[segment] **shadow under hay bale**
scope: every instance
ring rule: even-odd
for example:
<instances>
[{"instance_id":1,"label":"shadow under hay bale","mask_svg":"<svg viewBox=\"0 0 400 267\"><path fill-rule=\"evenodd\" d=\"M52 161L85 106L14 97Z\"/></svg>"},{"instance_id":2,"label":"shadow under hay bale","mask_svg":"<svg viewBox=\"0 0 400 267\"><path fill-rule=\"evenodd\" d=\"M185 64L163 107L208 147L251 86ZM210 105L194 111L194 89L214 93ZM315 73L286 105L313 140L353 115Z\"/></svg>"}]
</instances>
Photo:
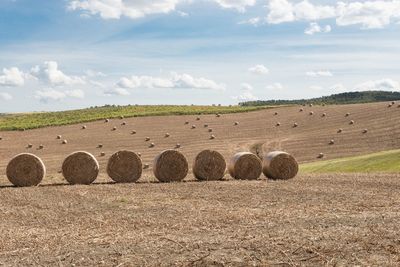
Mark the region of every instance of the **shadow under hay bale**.
<instances>
[{"instance_id":1,"label":"shadow under hay bale","mask_svg":"<svg viewBox=\"0 0 400 267\"><path fill-rule=\"evenodd\" d=\"M266 177L275 180L286 180L294 178L297 174L299 169L298 164L295 158L289 154L285 152L279 151L275 151L267 154L263 157L263 172Z\"/></svg>"},{"instance_id":2,"label":"shadow under hay bale","mask_svg":"<svg viewBox=\"0 0 400 267\"><path fill-rule=\"evenodd\" d=\"M45 166L40 158L32 154L27 153L23 153L17 155L13 158L11 160L8 164L6 170L6 174L9 181L14 185L20 187L35 186L39 184L43 179L46 173L46 169Z\"/></svg>"},{"instance_id":3,"label":"shadow under hay bale","mask_svg":"<svg viewBox=\"0 0 400 267\"><path fill-rule=\"evenodd\" d=\"M186 158L183 154L178 151L174 150L166 150L155 157L153 165L153 171L156 178L161 182L176 182L181 181L187 176L188 172L188 163Z\"/></svg>"},{"instance_id":4,"label":"shadow under hay bale","mask_svg":"<svg viewBox=\"0 0 400 267\"><path fill-rule=\"evenodd\" d=\"M225 173L226 167L226 162L223 156L219 152L211 150L204 150L197 155L194 161L193 166L193 173L196 179L203 181L212 181L219 180L223 179Z\"/></svg>"},{"instance_id":5,"label":"shadow under hay bale","mask_svg":"<svg viewBox=\"0 0 400 267\"><path fill-rule=\"evenodd\" d=\"M228 168L230 174L234 179L245 180L255 180L259 178L262 172L262 163L260 159L254 154L249 152L242 152L234 155L230 161Z\"/></svg>"},{"instance_id":6,"label":"shadow under hay bale","mask_svg":"<svg viewBox=\"0 0 400 267\"><path fill-rule=\"evenodd\" d=\"M107 173L112 180L118 183L132 183L138 181L142 174L142 169L143 167L141 159L137 153L131 151L123 150L124 151L119 151L113 154L108 161L107 168Z\"/></svg>"},{"instance_id":7,"label":"shadow under hay bale","mask_svg":"<svg viewBox=\"0 0 400 267\"><path fill-rule=\"evenodd\" d=\"M62 173L65 179L71 184L84 184L88 185L95 181L99 173L99 165L95 157L91 154L87 152L82 151L78 151L71 154L65 159L62 165Z\"/></svg>"}]
</instances>

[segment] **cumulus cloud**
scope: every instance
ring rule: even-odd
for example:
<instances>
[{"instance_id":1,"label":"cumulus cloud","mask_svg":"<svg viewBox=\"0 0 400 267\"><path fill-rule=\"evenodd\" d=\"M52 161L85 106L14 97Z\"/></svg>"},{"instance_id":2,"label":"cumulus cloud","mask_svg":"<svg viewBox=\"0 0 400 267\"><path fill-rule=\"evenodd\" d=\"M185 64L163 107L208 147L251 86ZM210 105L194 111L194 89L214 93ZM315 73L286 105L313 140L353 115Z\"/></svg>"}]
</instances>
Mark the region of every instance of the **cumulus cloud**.
<instances>
[{"instance_id":1,"label":"cumulus cloud","mask_svg":"<svg viewBox=\"0 0 400 267\"><path fill-rule=\"evenodd\" d=\"M283 89L283 85L280 83L276 83L266 86L266 89L271 90L279 90Z\"/></svg>"},{"instance_id":2,"label":"cumulus cloud","mask_svg":"<svg viewBox=\"0 0 400 267\"><path fill-rule=\"evenodd\" d=\"M269 73L269 69L267 68L263 65L259 64L249 68L248 71L251 73L259 75L265 75Z\"/></svg>"},{"instance_id":3,"label":"cumulus cloud","mask_svg":"<svg viewBox=\"0 0 400 267\"><path fill-rule=\"evenodd\" d=\"M220 84L212 80L200 77L201 78L196 78L188 74L171 73L169 77L163 78L165 77L140 76L122 77L116 85L121 88L127 88L131 89L140 88L181 88L198 89L221 90L225 90L225 84Z\"/></svg>"},{"instance_id":4,"label":"cumulus cloud","mask_svg":"<svg viewBox=\"0 0 400 267\"><path fill-rule=\"evenodd\" d=\"M136 19L144 17L148 15L157 14L167 14L176 9L177 5L184 2L191 3L191 1L183 0L154 0L150 1L126 0L70 0L68 7L69 10L79 10L83 11L85 16L92 15L98 15L104 19L119 19L124 16L132 19ZM212 0L222 7L225 8L235 9L241 12L245 11L246 7L253 6L256 2L256 0Z\"/></svg>"},{"instance_id":5,"label":"cumulus cloud","mask_svg":"<svg viewBox=\"0 0 400 267\"><path fill-rule=\"evenodd\" d=\"M306 72L306 75L310 77L332 77L333 75L333 73L329 71L325 70L322 70L318 71L310 71Z\"/></svg>"},{"instance_id":6,"label":"cumulus cloud","mask_svg":"<svg viewBox=\"0 0 400 267\"><path fill-rule=\"evenodd\" d=\"M378 80L375 80L369 81L356 85L354 89L356 91L366 91L373 90L392 91L399 91L400 89L400 83L397 81L390 79L382 79Z\"/></svg>"},{"instance_id":7,"label":"cumulus cloud","mask_svg":"<svg viewBox=\"0 0 400 267\"><path fill-rule=\"evenodd\" d=\"M329 25L324 26L326 27L321 27L318 23L312 22L314 23L310 23L309 27L305 29L304 33L308 35L312 35L316 33L327 33L331 32L331 26Z\"/></svg>"},{"instance_id":8,"label":"cumulus cloud","mask_svg":"<svg viewBox=\"0 0 400 267\"><path fill-rule=\"evenodd\" d=\"M69 90L65 91L65 92L52 89L47 89L43 90L37 90L35 93L34 97L40 101L46 103L50 101L59 101L66 98L66 97L77 98L84 98L85 94L82 90Z\"/></svg>"},{"instance_id":9,"label":"cumulus cloud","mask_svg":"<svg viewBox=\"0 0 400 267\"><path fill-rule=\"evenodd\" d=\"M30 74L38 79L47 81L50 85L55 86L69 85L86 84L85 80L81 77L75 76L69 76L63 73L58 67L58 63L54 61L47 61L41 66L36 66L32 68Z\"/></svg>"},{"instance_id":10,"label":"cumulus cloud","mask_svg":"<svg viewBox=\"0 0 400 267\"><path fill-rule=\"evenodd\" d=\"M4 92L0 92L0 100L8 101L13 99L12 95L8 93Z\"/></svg>"},{"instance_id":11,"label":"cumulus cloud","mask_svg":"<svg viewBox=\"0 0 400 267\"><path fill-rule=\"evenodd\" d=\"M11 86L9 87L23 86L25 82L25 79L26 75L16 67L13 67L8 69L6 68L3 69L3 73L4 74L0 75L0 86Z\"/></svg>"},{"instance_id":12,"label":"cumulus cloud","mask_svg":"<svg viewBox=\"0 0 400 267\"><path fill-rule=\"evenodd\" d=\"M392 22L397 23L400 21L400 0L391 0L387 1L381 0L369 1L339 2L335 5L316 5L307 0L296 3L288 0L271 0L268 5L269 11L267 18L268 23L273 24L277 24L286 22L301 21L315 21L332 18L336 19L336 24L339 26L358 25L365 29L383 28Z\"/></svg>"}]
</instances>

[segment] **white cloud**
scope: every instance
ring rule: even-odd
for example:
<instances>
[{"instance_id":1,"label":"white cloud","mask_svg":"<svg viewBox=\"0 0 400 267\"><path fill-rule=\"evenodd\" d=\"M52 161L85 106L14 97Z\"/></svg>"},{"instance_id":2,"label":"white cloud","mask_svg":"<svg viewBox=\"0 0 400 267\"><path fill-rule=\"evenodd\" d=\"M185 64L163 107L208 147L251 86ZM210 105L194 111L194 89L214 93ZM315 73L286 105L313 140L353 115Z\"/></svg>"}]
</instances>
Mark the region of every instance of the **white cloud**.
<instances>
[{"instance_id":1,"label":"white cloud","mask_svg":"<svg viewBox=\"0 0 400 267\"><path fill-rule=\"evenodd\" d=\"M126 96L130 94L129 91L123 88L113 88L109 89L105 91L104 90L104 95L109 96Z\"/></svg>"},{"instance_id":2,"label":"white cloud","mask_svg":"<svg viewBox=\"0 0 400 267\"><path fill-rule=\"evenodd\" d=\"M400 89L400 83L397 81L390 79L379 79L381 80L377 80L369 81L356 85L354 89L356 91L366 91L373 90L392 91L399 91Z\"/></svg>"},{"instance_id":3,"label":"white cloud","mask_svg":"<svg viewBox=\"0 0 400 267\"><path fill-rule=\"evenodd\" d=\"M252 25L254 26L258 26L264 23L264 20L262 18L258 17L253 17L255 18L251 18L247 20L241 21L238 23L239 25L244 24Z\"/></svg>"},{"instance_id":4,"label":"white cloud","mask_svg":"<svg viewBox=\"0 0 400 267\"><path fill-rule=\"evenodd\" d=\"M43 79L53 86L63 85L67 85L86 84L85 80L81 77L75 76L69 76L65 74L60 70L58 68L58 63L54 61L47 61L41 66L35 66L35 67L31 69L31 75L39 79Z\"/></svg>"},{"instance_id":5,"label":"white cloud","mask_svg":"<svg viewBox=\"0 0 400 267\"><path fill-rule=\"evenodd\" d=\"M195 78L188 74L183 74L171 73L170 77L164 78L148 76L132 76L129 78L125 77L121 78L117 85L118 87L123 88L128 88L132 89L137 88L183 88L200 89L221 90L225 90L225 85L217 83L212 80L200 77L201 78Z\"/></svg>"},{"instance_id":6,"label":"white cloud","mask_svg":"<svg viewBox=\"0 0 400 267\"><path fill-rule=\"evenodd\" d=\"M66 96L70 96L68 97L83 99L85 96L85 94L83 90L77 89L73 89L75 90L68 90L65 92Z\"/></svg>"},{"instance_id":7,"label":"white cloud","mask_svg":"<svg viewBox=\"0 0 400 267\"><path fill-rule=\"evenodd\" d=\"M279 90L283 89L283 85L280 83L276 83L266 86L266 89L271 90Z\"/></svg>"},{"instance_id":8,"label":"white cloud","mask_svg":"<svg viewBox=\"0 0 400 267\"><path fill-rule=\"evenodd\" d=\"M5 68L3 70L3 75L0 75L0 86L23 86L25 82L25 74L17 68L15 67L13 67L9 69Z\"/></svg>"},{"instance_id":9,"label":"white cloud","mask_svg":"<svg viewBox=\"0 0 400 267\"><path fill-rule=\"evenodd\" d=\"M243 83L242 82L241 87L242 90L251 91L253 90L253 86L247 83Z\"/></svg>"},{"instance_id":10,"label":"white cloud","mask_svg":"<svg viewBox=\"0 0 400 267\"><path fill-rule=\"evenodd\" d=\"M310 71L306 72L306 75L310 77L332 77L333 75L333 73L329 71L325 70L320 70L322 71Z\"/></svg>"},{"instance_id":11,"label":"white cloud","mask_svg":"<svg viewBox=\"0 0 400 267\"><path fill-rule=\"evenodd\" d=\"M246 91L244 92L238 96L235 96L231 98L234 99L238 101L249 101L258 99L253 95L253 93L249 91Z\"/></svg>"},{"instance_id":12,"label":"white cloud","mask_svg":"<svg viewBox=\"0 0 400 267\"><path fill-rule=\"evenodd\" d=\"M326 27L321 27L318 23L312 22L314 23L310 23L309 27L305 29L304 33L308 35L313 35L315 33L327 33L331 32L331 26L329 25L324 26Z\"/></svg>"},{"instance_id":13,"label":"white cloud","mask_svg":"<svg viewBox=\"0 0 400 267\"><path fill-rule=\"evenodd\" d=\"M70 0L68 7L69 10L80 10L84 12L85 18L89 15L98 15L104 19L119 19L124 16L132 19L136 19L144 17L148 15L157 14L166 14L175 10L178 4L183 3L190 3L193 1L183 0L153 0L149 1L141 0L140 1L136 0ZM245 11L246 7L253 6L256 2L256 0L212 0L223 8L235 9L241 12ZM180 13L181 15L187 13Z\"/></svg>"},{"instance_id":14,"label":"white cloud","mask_svg":"<svg viewBox=\"0 0 400 267\"><path fill-rule=\"evenodd\" d=\"M0 99L6 101L12 100L13 98L11 94L4 92L0 92Z\"/></svg>"},{"instance_id":15,"label":"white cloud","mask_svg":"<svg viewBox=\"0 0 400 267\"><path fill-rule=\"evenodd\" d=\"M248 71L251 73L259 75L265 75L269 73L269 69L267 68L263 65L259 64L249 68Z\"/></svg>"},{"instance_id":16,"label":"white cloud","mask_svg":"<svg viewBox=\"0 0 400 267\"><path fill-rule=\"evenodd\" d=\"M66 96L66 94L60 91L58 91L53 89L50 89L46 90L39 90L35 92L35 98L42 102L47 102L51 100L58 101L64 99Z\"/></svg>"},{"instance_id":17,"label":"white cloud","mask_svg":"<svg viewBox=\"0 0 400 267\"><path fill-rule=\"evenodd\" d=\"M339 2L335 5L315 5L307 0L297 3L293 3L287 0L271 0L268 6L269 8L269 13L267 17L267 21L272 24L277 24L285 22L289 22L302 20L307 21L314 21L332 18L335 18L337 26L361 25L362 28L367 29L382 28L388 25L392 22L397 23L400 21L400 0L392 0L386 1L382 0L370 1L359 1L346 3L344 2Z\"/></svg>"}]
</instances>

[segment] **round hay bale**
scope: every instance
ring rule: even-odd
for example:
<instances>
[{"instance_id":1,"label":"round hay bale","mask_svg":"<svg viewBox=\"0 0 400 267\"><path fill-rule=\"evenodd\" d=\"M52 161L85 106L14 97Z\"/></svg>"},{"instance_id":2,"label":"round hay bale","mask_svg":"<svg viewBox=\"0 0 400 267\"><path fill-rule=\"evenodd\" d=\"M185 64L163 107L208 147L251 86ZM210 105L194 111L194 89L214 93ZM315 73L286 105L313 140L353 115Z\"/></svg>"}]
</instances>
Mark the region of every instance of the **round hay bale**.
<instances>
[{"instance_id":1,"label":"round hay bale","mask_svg":"<svg viewBox=\"0 0 400 267\"><path fill-rule=\"evenodd\" d=\"M137 133L134 129L132 132L131 130L131 134L134 135Z\"/></svg>"},{"instance_id":2,"label":"round hay bale","mask_svg":"<svg viewBox=\"0 0 400 267\"><path fill-rule=\"evenodd\" d=\"M103 144L98 144L97 148L103 148Z\"/></svg>"},{"instance_id":3,"label":"round hay bale","mask_svg":"<svg viewBox=\"0 0 400 267\"><path fill-rule=\"evenodd\" d=\"M343 131L343 129L338 129L337 133L342 133Z\"/></svg>"},{"instance_id":4,"label":"round hay bale","mask_svg":"<svg viewBox=\"0 0 400 267\"><path fill-rule=\"evenodd\" d=\"M202 119L199 117L197 117L196 120L199 121Z\"/></svg>"},{"instance_id":5,"label":"round hay bale","mask_svg":"<svg viewBox=\"0 0 400 267\"><path fill-rule=\"evenodd\" d=\"M313 104L309 104L309 107L313 107Z\"/></svg>"},{"instance_id":6,"label":"round hay bale","mask_svg":"<svg viewBox=\"0 0 400 267\"><path fill-rule=\"evenodd\" d=\"M400 104L396 107L400 108Z\"/></svg>"},{"instance_id":7,"label":"round hay bale","mask_svg":"<svg viewBox=\"0 0 400 267\"><path fill-rule=\"evenodd\" d=\"M208 124L204 124L204 128L208 128L210 126Z\"/></svg>"},{"instance_id":8,"label":"round hay bale","mask_svg":"<svg viewBox=\"0 0 400 267\"><path fill-rule=\"evenodd\" d=\"M142 173L142 162L139 156L135 153L131 151L123 150L124 151L119 151L115 153L109 158L107 166L107 173L112 180L118 183L130 183L135 182L141 177Z\"/></svg>"},{"instance_id":9,"label":"round hay bale","mask_svg":"<svg viewBox=\"0 0 400 267\"><path fill-rule=\"evenodd\" d=\"M62 143L63 144L67 144L68 143L67 140L63 140Z\"/></svg>"},{"instance_id":10,"label":"round hay bale","mask_svg":"<svg viewBox=\"0 0 400 267\"><path fill-rule=\"evenodd\" d=\"M60 140L62 137L63 136L59 135L55 138L58 139Z\"/></svg>"},{"instance_id":11,"label":"round hay bale","mask_svg":"<svg viewBox=\"0 0 400 267\"><path fill-rule=\"evenodd\" d=\"M354 120L352 120L348 123L351 125L353 125L355 123Z\"/></svg>"},{"instance_id":12,"label":"round hay bale","mask_svg":"<svg viewBox=\"0 0 400 267\"><path fill-rule=\"evenodd\" d=\"M320 116L325 117L328 115L325 113L324 113Z\"/></svg>"},{"instance_id":13,"label":"round hay bale","mask_svg":"<svg viewBox=\"0 0 400 267\"><path fill-rule=\"evenodd\" d=\"M128 124L126 122L122 122L121 124L122 126L126 126Z\"/></svg>"},{"instance_id":14,"label":"round hay bale","mask_svg":"<svg viewBox=\"0 0 400 267\"><path fill-rule=\"evenodd\" d=\"M395 105L395 101L392 101L391 104L394 105Z\"/></svg>"},{"instance_id":15,"label":"round hay bale","mask_svg":"<svg viewBox=\"0 0 400 267\"><path fill-rule=\"evenodd\" d=\"M305 110L302 108L300 108L299 112L303 112Z\"/></svg>"},{"instance_id":16,"label":"round hay bale","mask_svg":"<svg viewBox=\"0 0 400 267\"><path fill-rule=\"evenodd\" d=\"M139 152L135 153L140 157L141 157L141 153Z\"/></svg>"},{"instance_id":17,"label":"round hay bale","mask_svg":"<svg viewBox=\"0 0 400 267\"><path fill-rule=\"evenodd\" d=\"M105 123L109 123L110 120L109 119L105 119Z\"/></svg>"},{"instance_id":18,"label":"round hay bale","mask_svg":"<svg viewBox=\"0 0 400 267\"><path fill-rule=\"evenodd\" d=\"M165 134L165 138L167 138L171 136L169 135L171 134L167 133Z\"/></svg>"},{"instance_id":19,"label":"round hay bale","mask_svg":"<svg viewBox=\"0 0 400 267\"><path fill-rule=\"evenodd\" d=\"M298 123L294 123L293 125L293 129L294 128L298 127Z\"/></svg>"},{"instance_id":20,"label":"round hay bale","mask_svg":"<svg viewBox=\"0 0 400 267\"><path fill-rule=\"evenodd\" d=\"M151 143L149 146L149 148L151 148L155 147L155 143Z\"/></svg>"},{"instance_id":21,"label":"round hay bale","mask_svg":"<svg viewBox=\"0 0 400 267\"><path fill-rule=\"evenodd\" d=\"M147 142L151 140L150 137L146 137L145 140Z\"/></svg>"},{"instance_id":22,"label":"round hay bale","mask_svg":"<svg viewBox=\"0 0 400 267\"><path fill-rule=\"evenodd\" d=\"M65 179L71 184L84 184L88 185L95 181L99 173L99 165L95 157L91 154L87 152L82 151L78 151L71 154L65 159L62 165L62 173Z\"/></svg>"},{"instance_id":23,"label":"round hay bale","mask_svg":"<svg viewBox=\"0 0 400 267\"><path fill-rule=\"evenodd\" d=\"M254 180L258 179L262 172L262 163L260 159L254 154L249 152L242 152L234 155L231 159L228 167L229 173L234 179L245 180Z\"/></svg>"},{"instance_id":24,"label":"round hay bale","mask_svg":"<svg viewBox=\"0 0 400 267\"><path fill-rule=\"evenodd\" d=\"M310 116L314 115L314 112L312 111L310 112L309 113Z\"/></svg>"},{"instance_id":25,"label":"round hay bale","mask_svg":"<svg viewBox=\"0 0 400 267\"><path fill-rule=\"evenodd\" d=\"M279 122L277 122L276 125L278 127L282 124Z\"/></svg>"},{"instance_id":26,"label":"round hay bale","mask_svg":"<svg viewBox=\"0 0 400 267\"><path fill-rule=\"evenodd\" d=\"M100 155L102 157L103 157L107 154L105 152L101 152Z\"/></svg>"},{"instance_id":27,"label":"round hay bale","mask_svg":"<svg viewBox=\"0 0 400 267\"><path fill-rule=\"evenodd\" d=\"M118 117L122 120L123 118L124 120L124 116L123 116Z\"/></svg>"},{"instance_id":28,"label":"round hay bale","mask_svg":"<svg viewBox=\"0 0 400 267\"><path fill-rule=\"evenodd\" d=\"M144 164L143 167L143 169L149 169L150 165L148 164Z\"/></svg>"},{"instance_id":29,"label":"round hay bale","mask_svg":"<svg viewBox=\"0 0 400 267\"><path fill-rule=\"evenodd\" d=\"M332 138L332 140L330 140L329 144L331 145L335 144L335 142Z\"/></svg>"},{"instance_id":30,"label":"round hay bale","mask_svg":"<svg viewBox=\"0 0 400 267\"><path fill-rule=\"evenodd\" d=\"M219 152L211 150L204 150L197 155L194 161L193 166L193 173L196 179L204 181L219 180L223 179L225 173L226 167L226 163L224 158Z\"/></svg>"},{"instance_id":31,"label":"round hay bale","mask_svg":"<svg viewBox=\"0 0 400 267\"><path fill-rule=\"evenodd\" d=\"M40 150L44 149L44 145L40 144L42 145L39 145L38 149Z\"/></svg>"},{"instance_id":32,"label":"round hay bale","mask_svg":"<svg viewBox=\"0 0 400 267\"><path fill-rule=\"evenodd\" d=\"M210 138L212 140L216 139L215 135L211 135Z\"/></svg>"},{"instance_id":33,"label":"round hay bale","mask_svg":"<svg viewBox=\"0 0 400 267\"><path fill-rule=\"evenodd\" d=\"M33 146L33 144L29 144L28 143L27 148L32 148Z\"/></svg>"},{"instance_id":34,"label":"round hay bale","mask_svg":"<svg viewBox=\"0 0 400 267\"><path fill-rule=\"evenodd\" d=\"M196 127L197 126L193 125L192 124L191 129L196 129Z\"/></svg>"},{"instance_id":35,"label":"round hay bale","mask_svg":"<svg viewBox=\"0 0 400 267\"><path fill-rule=\"evenodd\" d=\"M365 129L361 132L364 134L368 133L368 129Z\"/></svg>"},{"instance_id":36,"label":"round hay bale","mask_svg":"<svg viewBox=\"0 0 400 267\"><path fill-rule=\"evenodd\" d=\"M239 125L239 122L235 122L234 125L237 126Z\"/></svg>"},{"instance_id":37,"label":"round hay bale","mask_svg":"<svg viewBox=\"0 0 400 267\"><path fill-rule=\"evenodd\" d=\"M183 124L188 125L189 123L189 121L187 121Z\"/></svg>"},{"instance_id":38,"label":"round hay bale","mask_svg":"<svg viewBox=\"0 0 400 267\"><path fill-rule=\"evenodd\" d=\"M285 152L279 151L275 151L267 154L263 157L263 172L265 176L271 179L278 180L286 180L294 178L297 174L299 170L298 164L295 158L291 155Z\"/></svg>"},{"instance_id":39,"label":"round hay bale","mask_svg":"<svg viewBox=\"0 0 400 267\"><path fill-rule=\"evenodd\" d=\"M221 117L221 114L216 114L217 119L218 118Z\"/></svg>"},{"instance_id":40,"label":"round hay bale","mask_svg":"<svg viewBox=\"0 0 400 267\"><path fill-rule=\"evenodd\" d=\"M274 114L275 116L278 115L278 112L275 112Z\"/></svg>"},{"instance_id":41,"label":"round hay bale","mask_svg":"<svg viewBox=\"0 0 400 267\"><path fill-rule=\"evenodd\" d=\"M388 104L388 108L391 108L392 106L392 104Z\"/></svg>"},{"instance_id":42,"label":"round hay bale","mask_svg":"<svg viewBox=\"0 0 400 267\"><path fill-rule=\"evenodd\" d=\"M3 139L0 135L0 140L4 140Z\"/></svg>"},{"instance_id":43,"label":"round hay bale","mask_svg":"<svg viewBox=\"0 0 400 267\"><path fill-rule=\"evenodd\" d=\"M88 128L86 127L88 126L84 125L81 127L83 131L84 130Z\"/></svg>"},{"instance_id":44,"label":"round hay bale","mask_svg":"<svg viewBox=\"0 0 400 267\"><path fill-rule=\"evenodd\" d=\"M45 166L40 158L32 154L27 153L23 153L17 155L13 158L11 160L8 164L6 170L6 174L9 180L13 185L21 187L30 186L35 186L39 184L42 180L46 174L46 170Z\"/></svg>"},{"instance_id":45,"label":"round hay bale","mask_svg":"<svg viewBox=\"0 0 400 267\"><path fill-rule=\"evenodd\" d=\"M348 113L347 113L346 112L345 117L348 117L352 114Z\"/></svg>"},{"instance_id":46,"label":"round hay bale","mask_svg":"<svg viewBox=\"0 0 400 267\"><path fill-rule=\"evenodd\" d=\"M210 128L209 127L208 132L213 132L213 130L214 129Z\"/></svg>"},{"instance_id":47,"label":"round hay bale","mask_svg":"<svg viewBox=\"0 0 400 267\"><path fill-rule=\"evenodd\" d=\"M319 158L324 158L325 154L324 156L324 153L318 153L320 154L316 157Z\"/></svg>"},{"instance_id":48,"label":"round hay bale","mask_svg":"<svg viewBox=\"0 0 400 267\"><path fill-rule=\"evenodd\" d=\"M181 148L181 144L177 143L175 147L176 149Z\"/></svg>"},{"instance_id":49,"label":"round hay bale","mask_svg":"<svg viewBox=\"0 0 400 267\"><path fill-rule=\"evenodd\" d=\"M188 172L188 163L186 158L183 154L178 151L174 150L166 150L161 153L155 157L153 165L153 171L156 178L161 182L174 182L181 181L187 176Z\"/></svg>"},{"instance_id":50,"label":"round hay bale","mask_svg":"<svg viewBox=\"0 0 400 267\"><path fill-rule=\"evenodd\" d=\"M117 127L115 125L112 129L112 131L116 131L117 129Z\"/></svg>"}]
</instances>

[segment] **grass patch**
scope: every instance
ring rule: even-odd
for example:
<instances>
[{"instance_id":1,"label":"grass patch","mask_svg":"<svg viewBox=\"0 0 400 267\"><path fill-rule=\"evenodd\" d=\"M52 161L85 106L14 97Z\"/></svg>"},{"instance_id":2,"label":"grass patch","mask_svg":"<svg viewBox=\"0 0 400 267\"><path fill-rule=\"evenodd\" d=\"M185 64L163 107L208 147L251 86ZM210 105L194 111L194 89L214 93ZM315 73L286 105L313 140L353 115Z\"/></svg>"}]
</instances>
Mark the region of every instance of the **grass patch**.
<instances>
[{"instance_id":1,"label":"grass patch","mask_svg":"<svg viewBox=\"0 0 400 267\"><path fill-rule=\"evenodd\" d=\"M6 114L0 117L0 130L14 130L31 129L45 127L66 125L99 120L110 118L117 118L121 116L128 117L158 116L171 115L195 115L220 113L221 114L246 112L259 110L268 108L272 108L272 106L251 107L231 106L180 106L158 105L156 106L109 106L97 107L85 109L68 111L52 112L45 112L18 114Z\"/></svg>"},{"instance_id":2,"label":"grass patch","mask_svg":"<svg viewBox=\"0 0 400 267\"><path fill-rule=\"evenodd\" d=\"M377 153L360 156L329 160L317 162L308 163L300 165L300 172L305 173L357 173L380 172L400 172L400 150L392 150L390 151L385 151Z\"/></svg>"}]
</instances>

